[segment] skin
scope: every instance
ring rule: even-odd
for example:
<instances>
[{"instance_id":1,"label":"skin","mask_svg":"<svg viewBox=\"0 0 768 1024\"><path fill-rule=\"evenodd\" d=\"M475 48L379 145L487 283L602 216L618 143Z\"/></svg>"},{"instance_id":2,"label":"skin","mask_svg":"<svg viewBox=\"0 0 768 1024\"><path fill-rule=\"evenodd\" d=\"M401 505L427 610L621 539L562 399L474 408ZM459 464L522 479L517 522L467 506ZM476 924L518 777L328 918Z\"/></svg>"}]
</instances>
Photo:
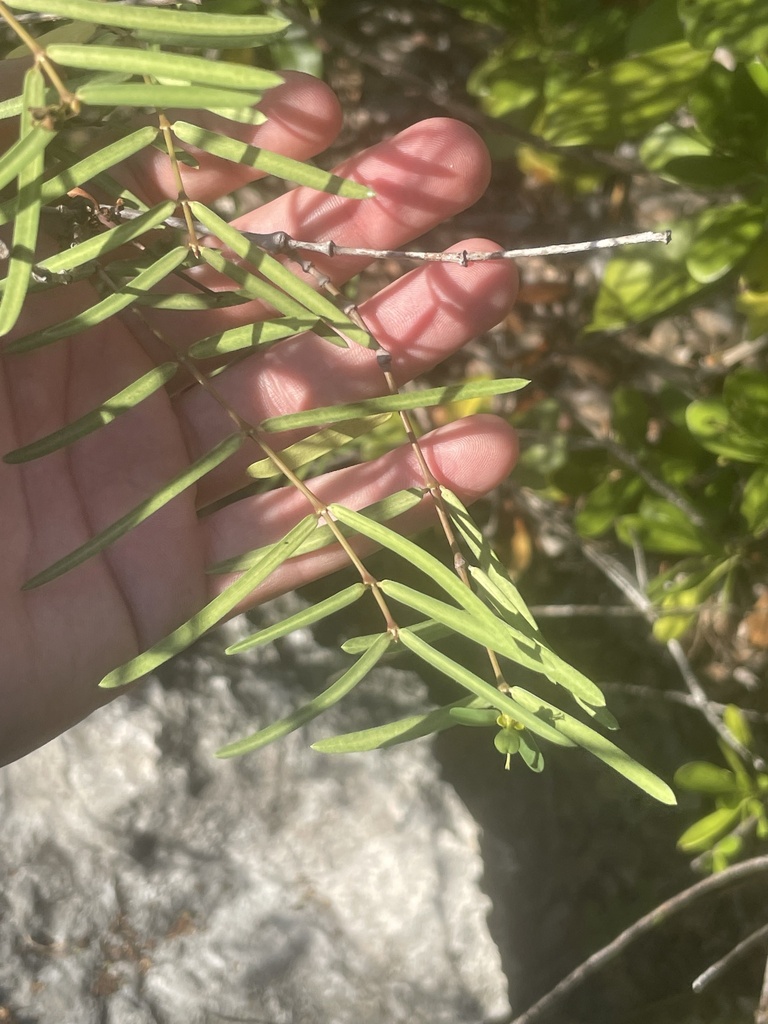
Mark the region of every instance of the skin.
<instances>
[{"instance_id":1,"label":"skin","mask_svg":"<svg viewBox=\"0 0 768 1024\"><path fill-rule=\"evenodd\" d=\"M163 391L69 449L21 466L0 464L0 630L1 670L0 764L10 762L49 740L116 695L96 686L105 673L164 637L219 592L230 579L205 575L205 565L276 539L308 511L305 500L288 488L248 499L199 520L195 509L243 485L243 468L260 454L251 441L195 489L191 488L99 556L36 591L20 592L20 584L137 504L233 430L231 423L210 396L195 388L172 393ZM241 218L237 226L256 231L284 229L294 236L376 247L398 247L476 201L488 185L489 157L480 139L465 125L445 118L422 122L350 160L338 170L375 188L377 198L357 202L300 188ZM6 356L0 363L0 452L6 452L71 422L169 355L147 344L146 331L115 318L98 328L34 352ZM514 267L491 262L467 267L433 265L411 271L366 302L361 310L373 332L392 356L395 376L401 384L440 362L472 337L498 323L513 303L517 279ZM248 420L385 393L383 378L370 352L353 347L343 351L311 335L238 363L215 379L222 394ZM517 450L511 428L493 416L476 416L437 430L422 441L425 454L435 477L470 502L495 486L512 470ZM341 115L335 96L318 80L294 73L262 101L270 120L255 129L226 122L227 130L252 143L303 159L322 151L340 131ZM412 452L405 446L372 463L327 474L311 484L319 497L361 507L421 480ZM153 327L183 346L218 330L264 318L266 309L252 303L207 313L149 312ZM252 605L333 571L347 561L342 551L327 549L284 564L247 602ZM183 169L188 196L208 203L259 175L200 153L200 170ZM31 298L18 333L25 333L74 314L93 298L85 282ZM176 194L165 159L153 150L119 170L124 182L148 201ZM361 270L364 260L317 260L338 284ZM433 513L426 501L400 525L410 531L429 521ZM466 239L455 248L495 248L487 239Z\"/></svg>"}]
</instances>

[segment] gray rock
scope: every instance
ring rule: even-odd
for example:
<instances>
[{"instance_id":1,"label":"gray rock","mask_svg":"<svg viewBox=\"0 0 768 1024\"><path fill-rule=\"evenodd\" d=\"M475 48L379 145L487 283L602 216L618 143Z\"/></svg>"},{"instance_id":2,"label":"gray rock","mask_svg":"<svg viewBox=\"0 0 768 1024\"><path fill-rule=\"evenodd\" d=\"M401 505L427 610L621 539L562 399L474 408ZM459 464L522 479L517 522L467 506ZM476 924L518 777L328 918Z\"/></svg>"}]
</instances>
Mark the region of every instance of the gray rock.
<instances>
[{"instance_id":1,"label":"gray rock","mask_svg":"<svg viewBox=\"0 0 768 1024\"><path fill-rule=\"evenodd\" d=\"M312 739L406 715L424 707L424 685L412 674L384 666L337 709L288 739L244 758L221 762L212 755L220 745L278 717L319 690L340 665L339 656L318 646L307 632L300 632L279 646L224 660L221 635L206 639L156 677L34 754L0 771L0 1003L7 1020L40 1024L212 1024L233 1020L294 1024L395 1024L399 1021L462 1024L504 1016L509 1010L505 977L487 927L488 900L478 886L482 870L476 825L451 787L442 781L428 741L365 754L331 758L309 750ZM229 643L242 621L224 627Z\"/></svg>"}]
</instances>

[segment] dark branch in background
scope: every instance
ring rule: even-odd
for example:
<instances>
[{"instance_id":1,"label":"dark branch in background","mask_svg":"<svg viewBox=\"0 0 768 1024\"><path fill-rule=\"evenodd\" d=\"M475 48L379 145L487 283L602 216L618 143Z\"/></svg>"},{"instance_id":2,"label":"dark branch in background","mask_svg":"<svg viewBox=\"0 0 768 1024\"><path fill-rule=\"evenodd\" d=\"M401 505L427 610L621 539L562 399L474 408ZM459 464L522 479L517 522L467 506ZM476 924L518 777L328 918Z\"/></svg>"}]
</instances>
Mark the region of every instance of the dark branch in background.
<instances>
[{"instance_id":1,"label":"dark branch in background","mask_svg":"<svg viewBox=\"0 0 768 1024\"><path fill-rule=\"evenodd\" d=\"M701 881L664 902L630 926L607 945L592 955L525 1012L514 1019L510 1024L530 1024L551 1008L585 980L614 959L638 938L665 923L674 915L704 895L726 887L738 881L768 870L768 856L762 856L735 865Z\"/></svg>"}]
</instances>

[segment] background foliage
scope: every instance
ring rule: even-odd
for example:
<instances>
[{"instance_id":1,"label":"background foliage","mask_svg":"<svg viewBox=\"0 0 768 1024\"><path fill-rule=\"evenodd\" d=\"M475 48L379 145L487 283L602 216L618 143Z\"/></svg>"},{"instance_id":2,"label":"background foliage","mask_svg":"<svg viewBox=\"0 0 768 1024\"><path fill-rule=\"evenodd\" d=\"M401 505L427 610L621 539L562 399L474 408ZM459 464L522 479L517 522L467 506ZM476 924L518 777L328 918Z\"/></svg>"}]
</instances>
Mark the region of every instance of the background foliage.
<instances>
[{"instance_id":1,"label":"background foliage","mask_svg":"<svg viewBox=\"0 0 768 1024\"><path fill-rule=\"evenodd\" d=\"M640 731L630 741L639 758L651 737L687 799L671 830L700 870L718 869L760 849L766 835L764 741L768 655L768 362L768 246L765 230L768 159L768 27L759 0L656 0L650 3L471 0L376 5L325 1L304 5L221 3L216 10L291 16L294 26L259 55L270 68L297 67L325 75L370 116L357 126L356 138L376 132L384 102L364 70L388 63L398 76L400 110L385 126L438 110L471 119L487 138L497 162L488 232L505 243L559 241L649 227L672 227L675 239L668 249L616 256L605 265L537 261L525 274L520 314L432 383L439 387L466 372L480 381L520 375L534 380L509 414L526 442L520 472L479 514L499 562L547 614L562 608L548 633L589 675L622 681L610 691ZM440 712L442 723L491 724L502 754L518 751L533 768L537 751L516 743L519 733L496 707L491 723L485 707L471 723L464 708ZM389 421L359 443L365 458L400 442ZM737 1014L749 1020L760 984L753 969ZM472 410L455 404L424 413L431 424ZM718 1019L717 996L693 1009L694 1019ZM652 1020L680 1019L680 1005L655 1005ZM742 905L736 915L738 937L756 922ZM729 936L729 924L704 918L699 927ZM421 42L398 49L397 25L405 36L421 33ZM472 408L487 407L491 400L480 393L465 398ZM693 709L683 723L671 700ZM392 740L392 731L357 743ZM449 234L431 239L436 247L455 239ZM313 601L333 597L314 589ZM365 294L365 278L351 288Z\"/></svg>"}]
</instances>

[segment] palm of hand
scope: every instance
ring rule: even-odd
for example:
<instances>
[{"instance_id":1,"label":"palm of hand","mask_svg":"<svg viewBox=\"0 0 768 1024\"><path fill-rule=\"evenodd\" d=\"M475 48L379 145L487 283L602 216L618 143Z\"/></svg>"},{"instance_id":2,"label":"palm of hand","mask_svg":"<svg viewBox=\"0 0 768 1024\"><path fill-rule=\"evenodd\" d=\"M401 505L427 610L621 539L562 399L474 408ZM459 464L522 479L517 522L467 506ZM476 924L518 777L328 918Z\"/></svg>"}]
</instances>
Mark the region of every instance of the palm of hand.
<instances>
[{"instance_id":1,"label":"palm of hand","mask_svg":"<svg viewBox=\"0 0 768 1024\"><path fill-rule=\"evenodd\" d=\"M232 431L226 413L198 388L175 393L160 391L123 417L66 450L22 466L0 465L2 674L4 714L0 731L0 760L9 762L79 720L110 696L95 686L104 674L175 628L222 588L222 579L205 575L206 564L276 539L308 511L305 500L289 488L246 499L199 520L195 509L242 486L244 467L260 455L249 441L239 453L102 554L39 589L21 593L21 583L135 506ZM478 199L487 182L488 156L472 131L454 122L439 120L422 123L345 164L341 171L373 186L378 198L360 203L299 189L241 219L237 225L251 231L285 230L296 236L383 247L402 244ZM151 368L154 356L150 331L115 317L98 328L40 350L6 358L0 366L4 398L0 408L0 449L3 453L72 421ZM382 345L392 353L394 373L401 383L435 364L469 338L500 320L514 293L514 270L498 262L464 268L435 265L411 272L368 301L361 311ZM265 355L253 356L217 377L217 386L228 402L251 424L272 415L383 393L383 379L370 351L337 349L311 335L284 343ZM489 489L510 470L515 446L504 422L479 416L436 432L422 443L434 474L469 499ZM263 107L271 118L246 140L303 159L332 142L340 124L336 101L321 83L297 74L267 96ZM318 496L359 507L422 480L409 450L403 448L367 465L339 471L312 482ZM255 303L204 313L153 313L152 327L182 347L217 330L264 318L267 311ZM36 296L24 316L23 333L67 318L93 301L89 283L82 283ZM253 596L252 604L344 565L343 552L329 549L287 563ZM190 196L206 202L243 184L253 174L202 154L199 169L185 181ZM125 180L150 202L173 193L164 160L155 153L122 169ZM362 269L363 260L328 261L323 268L339 283ZM457 247L488 246L474 239ZM410 526L424 520L421 509Z\"/></svg>"}]
</instances>

